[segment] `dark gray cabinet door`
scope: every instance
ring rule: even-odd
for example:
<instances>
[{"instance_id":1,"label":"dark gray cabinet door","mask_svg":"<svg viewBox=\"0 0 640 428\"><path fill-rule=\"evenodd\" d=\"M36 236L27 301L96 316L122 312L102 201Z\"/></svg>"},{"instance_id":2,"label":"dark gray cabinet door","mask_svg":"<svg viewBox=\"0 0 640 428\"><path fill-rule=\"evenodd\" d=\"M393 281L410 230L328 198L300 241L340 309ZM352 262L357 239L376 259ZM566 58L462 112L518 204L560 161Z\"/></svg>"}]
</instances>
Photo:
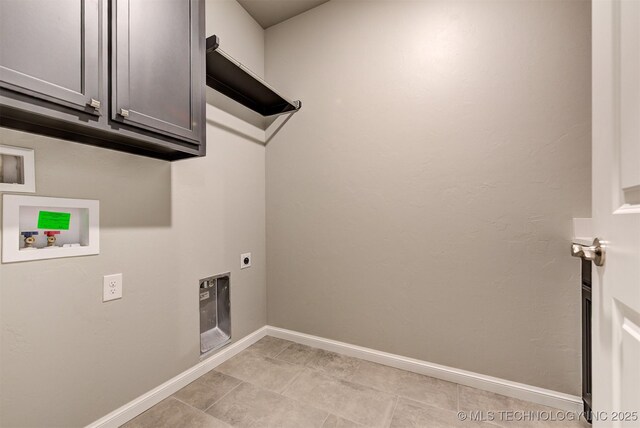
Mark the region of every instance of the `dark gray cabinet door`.
<instances>
[{"instance_id":1,"label":"dark gray cabinet door","mask_svg":"<svg viewBox=\"0 0 640 428\"><path fill-rule=\"evenodd\" d=\"M198 144L203 134L204 120L204 30L203 26L204 8L203 0L112 0L112 91L111 119Z\"/></svg>"},{"instance_id":2,"label":"dark gray cabinet door","mask_svg":"<svg viewBox=\"0 0 640 428\"><path fill-rule=\"evenodd\" d=\"M101 35L106 8L102 0L0 0L0 87L50 101L68 107L99 115L102 107L101 78L102 55Z\"/></svg>"}]
</instances>

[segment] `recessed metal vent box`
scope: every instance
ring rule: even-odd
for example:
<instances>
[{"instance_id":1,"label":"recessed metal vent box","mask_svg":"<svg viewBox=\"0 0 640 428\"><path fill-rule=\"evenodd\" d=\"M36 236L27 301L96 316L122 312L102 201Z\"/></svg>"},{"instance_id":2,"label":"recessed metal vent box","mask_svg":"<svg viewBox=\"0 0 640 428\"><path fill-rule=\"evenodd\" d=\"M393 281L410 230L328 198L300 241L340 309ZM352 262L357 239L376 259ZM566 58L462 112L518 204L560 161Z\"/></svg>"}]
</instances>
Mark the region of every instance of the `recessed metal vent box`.
<instances>
[{"instance_id":1,"label":"recessed metal vent box","mask_svg":"<svg viewBox=\"0 0 640 428\"><path fill-rule=\"evenodd\" d=\"M199 280L200 331L201 355L205 354L219 348L228 343L231 339L230 304L230 274L226 273Z\"/></svg>"}]
</instances>

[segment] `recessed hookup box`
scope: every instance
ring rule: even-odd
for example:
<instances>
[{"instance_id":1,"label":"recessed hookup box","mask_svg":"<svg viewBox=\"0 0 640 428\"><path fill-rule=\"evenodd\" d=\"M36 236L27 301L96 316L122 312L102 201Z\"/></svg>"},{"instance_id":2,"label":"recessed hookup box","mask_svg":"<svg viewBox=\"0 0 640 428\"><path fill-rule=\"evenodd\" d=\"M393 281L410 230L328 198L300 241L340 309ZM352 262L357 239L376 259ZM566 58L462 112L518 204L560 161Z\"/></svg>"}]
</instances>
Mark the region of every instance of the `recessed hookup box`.
<instances>
[{"instance_id":1,"label":"recessed hookup box","mask_svg":"<svg viewBox=\"0 0 640 428\"><path fill-rule=\"evenodd\" d=\"M2 262L6 263L99 254L99 200L56 198L19 195L4 195L3 200L2 247Z\"/></svg>"}]
</instances>

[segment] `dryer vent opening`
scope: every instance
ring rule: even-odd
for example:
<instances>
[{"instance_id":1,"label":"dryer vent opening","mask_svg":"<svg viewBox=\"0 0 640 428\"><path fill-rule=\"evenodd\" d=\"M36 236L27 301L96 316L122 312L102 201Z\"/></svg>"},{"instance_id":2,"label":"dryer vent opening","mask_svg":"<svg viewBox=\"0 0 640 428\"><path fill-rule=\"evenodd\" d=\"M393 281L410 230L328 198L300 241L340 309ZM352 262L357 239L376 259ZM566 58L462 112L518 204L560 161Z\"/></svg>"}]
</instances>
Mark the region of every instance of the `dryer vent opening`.
<instances>
[{"instance_id":1,"label":"dryer vent opening","mask_svg":"<svg viewBox=\"0 0 640 428\"><path fill-rule=\"evenodd\" d=\"M199 281L200 333L200 354L202 355L217 349L228 343L231 339L230 304L230 274L228 273L205 278Z\"/></svg>"}]
</instances>

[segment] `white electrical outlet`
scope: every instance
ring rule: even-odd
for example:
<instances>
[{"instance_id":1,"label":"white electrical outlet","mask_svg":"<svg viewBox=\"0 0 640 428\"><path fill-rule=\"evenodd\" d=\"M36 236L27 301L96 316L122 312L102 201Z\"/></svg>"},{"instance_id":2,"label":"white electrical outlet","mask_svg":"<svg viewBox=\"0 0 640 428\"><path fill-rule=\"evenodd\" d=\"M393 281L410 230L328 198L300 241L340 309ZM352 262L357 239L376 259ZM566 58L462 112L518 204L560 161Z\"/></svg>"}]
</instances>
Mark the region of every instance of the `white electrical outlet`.
<instances>
[{"instance_id":1,"label":"white electrical outlet","mask_svg":"<svg viewBox=\"0 0 640 428\"><path fill-rule=\"evenodd\" d=\"M240 257L241 261L241 266L240 264L241 269L243 269L251 267L251 253L244 253L243 255L242 253Z\"/></svg>"},{"instance_id":2,"label":"white electrical outlet","mask_svg":"<svg viewBox=\"0 0 640 428\"><path fill-rule=\"evenodd\" d=\"M103 302L122 298L122 288L123 284L122 273L109 275L104 276L103 285Z\"/></svg>"}]
</instances>

